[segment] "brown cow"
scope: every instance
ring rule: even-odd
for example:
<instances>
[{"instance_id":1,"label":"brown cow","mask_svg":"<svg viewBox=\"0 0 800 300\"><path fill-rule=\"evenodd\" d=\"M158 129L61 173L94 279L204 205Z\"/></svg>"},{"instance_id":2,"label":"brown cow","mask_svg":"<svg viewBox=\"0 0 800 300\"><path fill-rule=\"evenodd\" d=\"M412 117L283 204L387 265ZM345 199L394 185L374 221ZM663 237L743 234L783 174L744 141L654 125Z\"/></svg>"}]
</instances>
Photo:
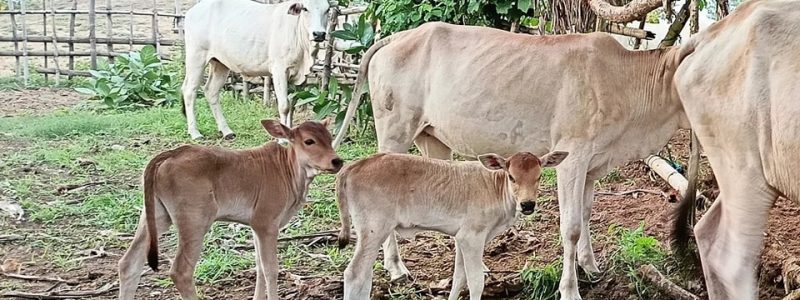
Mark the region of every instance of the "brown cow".
<instances>
[{"instance_id":1,"label":"brown cow","mask_svg":"<svg viewBox=\"0 0 800 300\"><path fill-rule=\"evenodd\" d=\"M200 257L204 236L216 220L235 222L251 226L255 236L257 275L254 299L277 299L277 277L278 273L277 238L279 231L305 203L308 187L316 175L322 172L336 173L344 165L331 146L332 137L327 128L329 121L303 123L291 129L273 120L263 120L262 125L272 137L289 140L288 148L283 147L274 141L256 148L236 151L192 145L186 145L154 156L144 171L144 211L141 216L136 234L130 247L119 263L120 288L119 299L133 299L145 258L152 269L158 271L158 238L173 222L177 228L179 243L176 256L170 271L170 276L183 299L197 299L193 275L196 263Z\"/></svg>"},{"instance_id":2,"label":"brown cow","mask_svg":"<svg viewBox=\"0 0 800 300\"><path fill-rule=\"evenodd\" d=\"M372 268L381 244L394 232L412 235L417 231L432 230L454 236L456 241L455 267L450 299L457 299L465 284L469 287L470 299L480 299L484 284L482 256L485 244L498 234L512 226L520 212L527 215L533 213L538 196L541 167L556 167L567 156L566 152L555 151L540 158L528 152L517 153L507 159L495 154L479 155L480 162L453 162L405 154L380 153L348 165L337 176L337 191L342 227L339 237L341 248L348 242L351 216L358 239L355 253L344 274L344 300L368 299L371 290Z\"/></svg>"}]
</instances>

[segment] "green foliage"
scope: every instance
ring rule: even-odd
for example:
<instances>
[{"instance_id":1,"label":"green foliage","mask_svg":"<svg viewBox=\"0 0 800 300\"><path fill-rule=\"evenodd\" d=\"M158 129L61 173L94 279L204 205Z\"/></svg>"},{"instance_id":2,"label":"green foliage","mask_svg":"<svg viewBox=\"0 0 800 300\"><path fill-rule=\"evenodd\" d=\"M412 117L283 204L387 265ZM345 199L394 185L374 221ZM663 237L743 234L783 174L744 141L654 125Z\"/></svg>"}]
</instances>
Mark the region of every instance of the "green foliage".
<instances>
[{"instance_id":1,"label":"green foliage","mask_svg":"<svg viewBox=\"0 0 800 300\"><path fill-rule=\"evenodd\" d=\"M529 268L523 269L520 276L524 286L523 294L529 299L544 300L557 299L560 278L563 267L563 262L561 258L549 264L539 268Z\"/></svg>"},{"instance_id":2,"label":"green foliage","mask_svg":"<svg viewBox=\"0 0 800 300\"><path fill-rule=\"evenodd\" d=\"M359 42L358 46L345 50L346 53L351 54L359 54L365 51L373 44L375 36L375 31L371 24L367 23L366 15L362 14L359 18L358 23L355 25L348 23L343 24L344 29L332 32L332 36L339 39Z\"/></svg>"},{"instance_id":3,"label":"green foliage","mask_svg":"<svg viewBox=\"0 0 800 300\"><path fill-rule=\"evenodd\" d=\"M165 105L170 106L178 102L179 97L178 88L180 80L176 71L167 69L164 65L153 46L149 45L141 49L118 57L115 63L102 65L97 71L91 70L92 77L80 87L76 88L76 91L90 95L92 100L99 100L104 108L113 109L127 109Z\"/></svg>"},{"instance_id":4,"label":"green foliage","mask_svg":"<svg viewBox=\"0 0 800 300\"><path fill-rule=\"evenodd\" d=\"M640 298L645 299L653 298L647 295L653 292L641 280L638 276L637 270L641 265L651 264L658 266L662 265L665 261L666 255L657 239L644 233L644 226L643 222L640 226L633 230L613 225L609 227L609 234L617 239L618 249L612 254L611 259L612 269L624 272L630 279L636 288L636 292Z\"/></svg>"},{"instance_id":5,"label":"green foliage","mask_svg":"<svg viewBox=\"0 0 800 300\"><path fill-rule=\"evenodd\" d=\"M385 35L404 30L414 28L426 22L439 21L456 24L489 26L499 28L507 28L511 22L533 18L537 24L539 15L545 6L545 2L536 0L469 0L465 1L449 0L384 0L371 2L366 13L381 21L381 27Z\"/></svg>"},{"instance_id":6,"label":"green foliage","mask_svg":"<svg viewBox=\"0 0 800 300\"><path fill-rule=\"evenodd\" d=\"M312 87L292 94L293 99L297 99L295 106L312 105L312 109L315 113L317 119L322 119L333 114L335 122L335 128L340 128L346 113L346 107L352 99L353 89L351 85L341 85L335 80L331 80L328 85L328 89L325 90L318 87ZM371 106L368 101L363 101L360 106L355 117L356 121L360 123L367 122L372 118Z\"/></svg>"}]
</instances>

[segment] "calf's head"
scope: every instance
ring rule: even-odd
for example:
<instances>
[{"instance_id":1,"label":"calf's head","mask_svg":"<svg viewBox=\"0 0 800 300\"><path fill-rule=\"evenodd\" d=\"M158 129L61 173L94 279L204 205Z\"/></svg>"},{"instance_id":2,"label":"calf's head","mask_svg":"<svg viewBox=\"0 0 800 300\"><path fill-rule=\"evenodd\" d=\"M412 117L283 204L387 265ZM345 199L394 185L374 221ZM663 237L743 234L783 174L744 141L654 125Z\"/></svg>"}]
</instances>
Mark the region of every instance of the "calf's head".
<instances>
[{"instance_id":1,"label":"calf's head","mask_svg":"<svg viewBox=\"0 0 800 300\"><path fill-rule=\"evenodd\" d=\"M506 174L506 183L514 198L517 203L517 210L522 212L523 214L528 215L534 212L535 206L539 191L539 183L543 167L554 167L561 163L567 156L569 152L558 151L554 151L545 155L540 159L534 154L527 152L520 152L516 153L507 159L499 155L493 153L481 155L478 158L485 168L492 170L503 170Z\"/></svg>"},{"instance_id":2,"label":"calf's head","mask_svg":"<svg viewBox=\"0 0 800 300\"><path fill-rule=\"evenodd\" d=\"M327 17L330 6L328 0L301 0L296 3L291 4L288 13L297 16L304 15L304 19L300 22L307 22L306 26L308 29L310 39L315 42L321 42L325 40L326 34Z\"/></svg>"},{"instance_id":3,"label":"calf's head","mask_svg":"<svg viewBox=\"0 0 800 300\"><path fill-rule=\"evenodd\" d=\"M282 124L276 120L262 120L262 124L269 134L277 138L282 138L289 141L289 147L294 149L296 158L299 165L309 171L335 173L339 171L345 162L337 155L332 146L332 137L327 127L330 123L330 119L326 119L320 122L308 121L300 124L291 129Z\"/></svg>"}]
</instances>

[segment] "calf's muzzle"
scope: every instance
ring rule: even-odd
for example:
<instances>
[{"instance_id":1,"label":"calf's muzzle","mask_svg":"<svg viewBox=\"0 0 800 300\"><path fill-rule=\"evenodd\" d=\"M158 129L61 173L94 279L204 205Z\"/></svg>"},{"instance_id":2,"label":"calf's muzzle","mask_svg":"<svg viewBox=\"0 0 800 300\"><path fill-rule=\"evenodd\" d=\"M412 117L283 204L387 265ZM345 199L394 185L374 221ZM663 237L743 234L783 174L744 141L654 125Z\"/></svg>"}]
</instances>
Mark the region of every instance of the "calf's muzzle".
<instances>
[{"instance_id":1,"label":"calf's muzzle","mask_svg":"<svg viewBox=\"0 0 800 300\"><path fill-rule=\"evenodd\" d=\"M521 212L525 215L529 215L533 213L535 210L535 202L533 201L524 201L520 203L521 208Z\"/></svg>"}]
</instances>

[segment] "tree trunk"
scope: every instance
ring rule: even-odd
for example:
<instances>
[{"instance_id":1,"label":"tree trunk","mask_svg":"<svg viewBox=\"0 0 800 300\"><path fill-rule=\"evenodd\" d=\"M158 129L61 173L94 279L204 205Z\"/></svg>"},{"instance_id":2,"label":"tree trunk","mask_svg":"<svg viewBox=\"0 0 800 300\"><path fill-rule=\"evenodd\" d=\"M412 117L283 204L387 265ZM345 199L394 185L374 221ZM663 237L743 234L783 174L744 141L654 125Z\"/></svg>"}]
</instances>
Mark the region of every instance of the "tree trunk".
<instances>
[{"instance_id":1,"label":"tree trunk","mask_svg":"<svg viewBox=\"0 0 800 300\"><path fill-rule=\"evenodd\" d=\"M662 6L663 4L662 0L635 0L623 6L615 6L609 3L605 0L588 0L589 4L592 10L600 17L613 22L624 23L631 22L645 17L649 12Z\"/></svg>"},{"instance_id":2,"label":"tree trunk","mask_svg":"<svg viewBox=\"0 0 800 300\"><path fill-rule=\"evenodd\" d=\"M687 0L681 8L675 20L669 28L667 33L664 39L659 43L659 48L666 48L674 45L680 35L680 33L684 28L689 18L689 7L692 1Z\"/></svg>"}]
</instances>

